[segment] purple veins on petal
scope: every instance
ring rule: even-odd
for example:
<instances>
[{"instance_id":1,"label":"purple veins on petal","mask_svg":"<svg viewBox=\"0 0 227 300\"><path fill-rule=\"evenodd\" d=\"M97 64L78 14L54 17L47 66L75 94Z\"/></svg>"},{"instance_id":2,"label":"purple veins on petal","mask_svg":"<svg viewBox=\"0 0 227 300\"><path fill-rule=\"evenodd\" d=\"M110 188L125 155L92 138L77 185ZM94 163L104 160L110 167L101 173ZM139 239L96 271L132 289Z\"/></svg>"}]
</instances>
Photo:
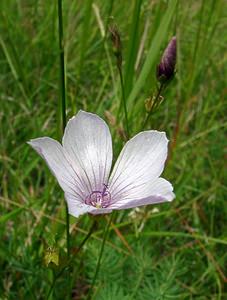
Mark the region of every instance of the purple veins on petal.
<instances>
[{"instance_id":1,"label":"purple veins on petal","mask_svg":"<svg viewBox=\"0 0 227 300\"><path fill-rule=\"evenodd\" d=\"M85 204L95 206L93 207L100 208L106 208L110 205L111 201L111 196L108 190L107 191L107 186L108 185L104 184L104 187L102 191L93 191L87 196L85 200Z\"/></svg>"},{"instance_id":2,"label":"purple veins on petal","mask_svg":"<svg viewBox=\"0 0 227 300\"><path fill-rule=\"evenodd\" d=\"M111 175L110 174L112 162L112 141L109 129L104 120L94 114L81 111L75 116L69 120L65 129L64 136L61 144L53 139L46 137L31 140L29 143L46 162L48 166L58 181L64 192L70 214L77 217L85 213L98 214L110 213L112 210L129 208L168 201L172 201L175 197L171 183L159 176L163 171L168 149L168 140L165 133L151 130L139 133L127 142L123 148L116 162Z\"/></svg>"}]
</instances>

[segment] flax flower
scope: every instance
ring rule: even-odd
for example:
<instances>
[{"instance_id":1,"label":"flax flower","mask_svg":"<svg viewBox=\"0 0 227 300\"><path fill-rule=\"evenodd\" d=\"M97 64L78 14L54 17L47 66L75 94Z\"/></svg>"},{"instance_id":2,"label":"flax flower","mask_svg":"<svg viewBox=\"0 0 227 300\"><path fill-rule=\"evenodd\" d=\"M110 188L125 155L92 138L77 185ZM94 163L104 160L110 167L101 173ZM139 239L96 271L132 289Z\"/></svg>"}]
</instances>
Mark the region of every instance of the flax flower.
<instances>
[{"instance_id":1,"label":"flax flower","mask_svg":"<svg viewBox=\"0 0 227 300\"><path fill-rule=\"evenodd\" d=\"M106 123L99 117L95 114L79 111L79 113L68 121L61 144L55 140L48 137L43 137L31 140L29 143L45 161L57 180L64 192L70 214L76 217L85 213L99 214L111 212L113 210L118 210L173 200L174 196L172 185L166 180L160 177L163 171L166 158L168 141L165 133L152 130L141 132L128 141L123 148L110 175L112 160L112 141L109 129Z\"/></svg>"}]
</instances>

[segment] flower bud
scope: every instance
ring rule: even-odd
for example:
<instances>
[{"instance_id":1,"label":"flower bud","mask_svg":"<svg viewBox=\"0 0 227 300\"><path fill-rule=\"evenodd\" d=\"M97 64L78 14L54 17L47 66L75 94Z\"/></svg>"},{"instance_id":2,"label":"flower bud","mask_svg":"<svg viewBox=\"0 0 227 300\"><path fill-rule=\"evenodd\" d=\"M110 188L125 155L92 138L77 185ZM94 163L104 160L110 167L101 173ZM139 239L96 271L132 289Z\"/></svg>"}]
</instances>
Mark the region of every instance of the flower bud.
<instances>
[{"instance_id":1,"label":"flower bud","mask_svg":"<svg viewBox=\"0 0 227 300\"><path fill-rule=\"evenodd\" d=\"M113 47L113 51L115 56L117 60L117 64L119 68L121 68L122 62L122 50L120 34L119 33L116 26L113 26L109 27L110 36L112 41Z\"/></svg>"},{"instance_id":2,"label":"flower bud","mask_svg":"<svg viewBox=\"0 0 227 300\"><path fill-rule=\"evenodd\" d=\"M162 56L160 64L157 67L157 78L160 82L164 83L168 81L173 78L175 70L176 60L176 37L173 37L170 41Z\"/></svg>"}]
</instances>

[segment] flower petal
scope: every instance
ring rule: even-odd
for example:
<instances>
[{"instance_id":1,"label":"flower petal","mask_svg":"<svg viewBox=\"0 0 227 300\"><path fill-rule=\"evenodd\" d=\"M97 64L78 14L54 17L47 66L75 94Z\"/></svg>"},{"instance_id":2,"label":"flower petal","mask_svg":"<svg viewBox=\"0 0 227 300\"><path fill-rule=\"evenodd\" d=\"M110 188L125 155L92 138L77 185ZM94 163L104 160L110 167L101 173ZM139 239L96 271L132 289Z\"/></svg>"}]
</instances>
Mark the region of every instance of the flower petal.
<instances>
[{"instance_id":1,"label":"flower petal","mask_svg":"<svg viewBox=\"0 0 227 300\"><path fill-rule=\"evenodd\" d=\"M112 212L112 209L104 208L96 208L91 211L89 212L94 215L103 214L107 214Z\"/></svg>"},{"instance_id":2,"label":"flower petal","mask_svg":"<svg viewBox=\"0 0 227 300\"><path fill-rule=\"evenodd\" d=\"M152 131L146 131L138 134L126 143L115 165L109 181L109 189L112 199L112 203L125 199L130 200L146 198L151 195L150 187L152 186L152 182L159 177L163 170L165 161L167 156L167 149L168 141L164 132Z\"/></svg>"},{"instance_id":3,"label":"flower petal","mask_svg":"<svg viewBox=\"0 0 227 300\"><path fill-rule=\"evenodd\" d=\"M61 144L53 139L46 137L34 139L27 143L33 147L37 152L46 162L49 168L57 179L59 184L64 191L68 193L74 194L78 201L82 201L84 197L83 192L83 188L78 180L78 177L68 160L63 148Z\"/></svg>"},{"instance_id":4,"label":"flower petal","mask_svg":"<svg viewBox=\"0 0 227 300\"><path fill-rule=\"evenodd\" d=\"M67 201L68 206L68 210L71 215L75 217L79 217L79 216L84 214L87 213L96 214L94 215L100 214L104 214L111 213L112 211L112 209L104 208L96 208L90 205L87 205L78 201L75 196L69 193L65 193L65 197Z\"/></svg>"},{"instance_id":5,"label":"flower petal","mask_svg":"<svg viewBox=\"0 0 227 300\"><path fill-rule=\"evenodd\" d=\"M79 216L91 211L94 210L94 207L85 204L79 201L78 200L74 195L69 193L65 193L65 197L67 202L68 210L69 214L75 217L79 217Z\"/></svg>"},{"instance_id":6,"label":"flower petal","mask_svg":"<svg viewBox=\"0 0 227 300\"><path fill-rule=\"evenodd\" d=\"M134 198L129 196L129 198L124 198L121 200L116 202L109 207L110 208L118 210L123 209L124 209L151 204L160 203L164 202L171 201L175 198L175 194L173 192L173 188L171 184L166 180L162 178L157 178L153 183L145 188L150 189L150 195L143 198ZM141 191L142 195L143 191Z\"/></svg>"},{"instance_id":7,"label":"flower petal","mask_svg":"<svg viewBox=\"0 0 227 300\"><path fill-rule=\"evenodd\" d=\"M80 110L79 113L74 117L70 119L66 127L62 143L63 143L63 147L66 152L71 164L78 170L80 177L85 184L88 191L88 196L92 191L99 190L103 190L103 184L107 184L109 174L112 162L112 141L108 126L101 118L94 114L88 113Z\"/></svg>"}]
</instances>

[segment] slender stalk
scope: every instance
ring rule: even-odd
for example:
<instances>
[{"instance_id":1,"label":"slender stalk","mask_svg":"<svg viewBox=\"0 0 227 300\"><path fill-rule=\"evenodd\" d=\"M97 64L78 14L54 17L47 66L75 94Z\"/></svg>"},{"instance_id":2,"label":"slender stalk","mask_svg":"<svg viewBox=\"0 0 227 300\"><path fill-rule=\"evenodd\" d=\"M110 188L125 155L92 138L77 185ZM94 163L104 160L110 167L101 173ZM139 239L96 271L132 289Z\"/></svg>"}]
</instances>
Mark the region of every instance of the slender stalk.
<instances>
[{"instance_id":1,"label":"slender stalk","mask_svg":"<svg viewBox=\"0 0 227 300\"><path fill-rule=\"evenodd\" d=\"M110 22L110 17L111 17L114 5L114 1L116 0L111 0L108 2L107 15L105 25L105 30L104 43L106 40L107 35L108 31L108 27Z\"/></svg>"},{"instance_id":2,"label":"slender stalk","mask_svg":"<svg viewBox=\"0 0 227 300\"><path fill-rule=\"evenodd\" d=\"M113 219L114 213L112 213L110 217L109 221L104 230L103 240L102 243L100 253L98 258L98 262L97 263L95 273L92 282L91 286L86 299L89 300L91 299L92 293L97 277L100 267L105 244L108 235L109 229L109 228Z\"/></svg>"},{"instance_id":3,"label":"slender stalk","mask_svg":"<svg viewBox=\"0 0 227 300\"><path fill-rule=\"evenodd\" d=\"M60 70L60 90L61 96L59 100L59 105L61 108L61 119L62 131L64 134L64 130L66 125L66 98L65 77L65 67L64 54L63 27L62 6L62 0L58 0L58 23L59 43L59 50ZM67 204L65 202L65 210L66 216L65 214L66 222L66 232L67 248L67 252L68 258L70 255L70 242L69 221L69 217Z\"/></svg>"},{"instance_id":4,"label":"slender stalk","mask_svg":"<svg viewBox=\"0 0 227 300\"><path fill-rule=\"evenodd\" d=\"M141 129L142 129L143 131L146 126L149 120L155 106L159 101L159 98L164 87L164 84L161 84L158 89L157 92L157 93L154 100L151 108L145 120Z\"/></svg>"},{"instance_id":5,"label":"slender stalk","mask_svg":"<svg viewBox=\"0 0 227 300\"><path fill-rule=\"evenodd\" d=\"M113 52L116 59L116 65L119 73L122 95L120 103L118 110L117 117L117 121L119 121L122 105L123 105L125 118L125 127L124 125L127 134L127 138L129 138L129 133L128 118L126 102L125 91L123 76L122 71L122 49L121 38L118 30L116 26L115 25L109 27L110 36L112 41L113 47Z\"/></svg>"}]
</instances>

